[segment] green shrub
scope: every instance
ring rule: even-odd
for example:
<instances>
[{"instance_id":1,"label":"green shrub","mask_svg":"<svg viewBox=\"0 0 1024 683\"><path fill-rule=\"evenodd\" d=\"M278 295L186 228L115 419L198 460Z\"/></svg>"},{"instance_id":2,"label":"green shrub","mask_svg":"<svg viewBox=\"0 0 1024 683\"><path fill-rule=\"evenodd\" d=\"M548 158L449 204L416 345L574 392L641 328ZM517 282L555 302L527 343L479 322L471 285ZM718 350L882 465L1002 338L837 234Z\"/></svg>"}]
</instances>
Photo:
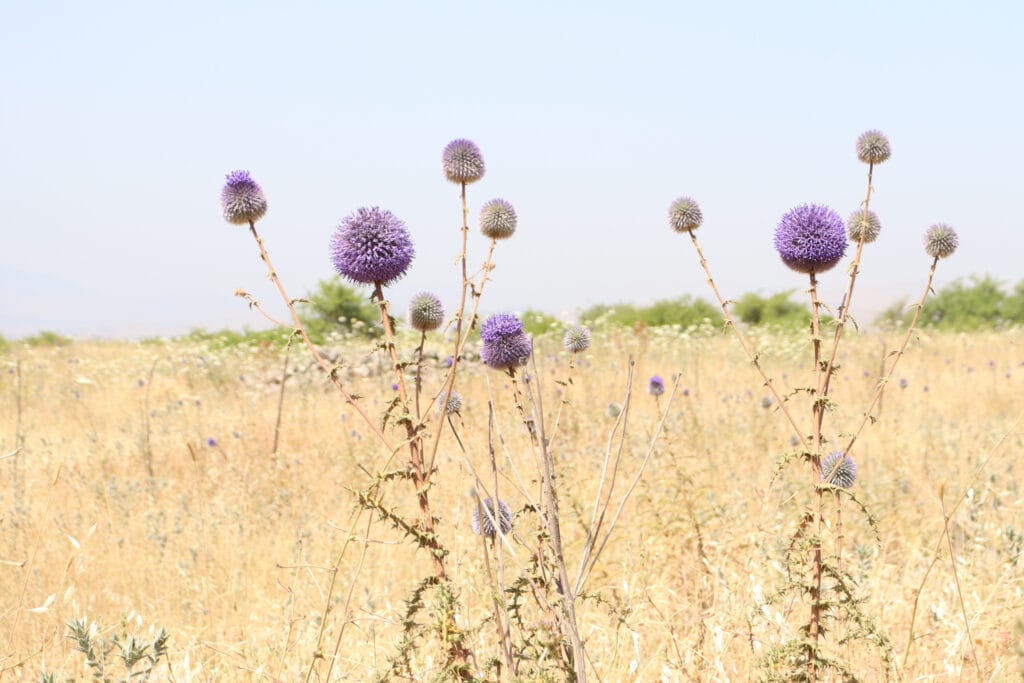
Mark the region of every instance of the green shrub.
<instances>
[{"instance_id":1,"label":"green shrub","mask_svg":"<svg viewBox=\"0 0 1024 683\"><path fill-rule=\"evenodd\" d=\"M306 296L307 301L298 304L300 316L311 339L316 343L322 343L330 333L350 333L354 331L373 333L379 331L379 309L369 301L368 297L343 283L338 276L318 281L315 290Z\"/></svg>"},{"instance_id":2,"label":"green shrub","mask_svg":"<svg viewBox=\"0 0 1024 683\"><path fill-rule=\"evenodd\" d=\"M44 330L35 335L24 338L20 341L29 346L52 346L61 347L66 346L72 343L71 339L52 331L46 331Z\"/></svg>"},{"instance_id":3,"label":"green shrub","mask_svg":"<svg viewBox=\"0 0 1024 683\"><path fill-rule=\"evenodd\" d=\"M1010 293L1006 292L1000 282L989 276L980 277L972 276L967 283L959 280L949 285L927 300L922 310L919 322L920 326L946 330L969 331L998 328L1024 324L1024 281L1020 282ZM914 314L914 309L902 302L885 309L878 319L883 323L908 325Z\"/></svg>"}]
</instances>

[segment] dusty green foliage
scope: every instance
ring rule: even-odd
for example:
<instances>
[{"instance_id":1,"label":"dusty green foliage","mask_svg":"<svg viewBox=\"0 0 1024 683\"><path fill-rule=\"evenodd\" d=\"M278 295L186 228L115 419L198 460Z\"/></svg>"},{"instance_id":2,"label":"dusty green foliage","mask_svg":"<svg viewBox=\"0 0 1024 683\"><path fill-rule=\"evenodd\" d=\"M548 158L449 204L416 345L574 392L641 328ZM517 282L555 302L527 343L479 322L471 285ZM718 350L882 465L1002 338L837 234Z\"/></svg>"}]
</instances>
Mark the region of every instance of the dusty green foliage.
<instances>
[{"instance_id":1,"label":"dusty green foliage","mask_svg":"<svg viewBox=\"0 0 1024 683\"><path fill-rule=\"evenodd\" d=\"M75 649L85 655L87 667L91 670L93 679L105 683L128 683L149 681L161 659L167 659L169 633L162 628L149 639L135 634L129 634L123 629L109 640L99 635L100 629L82 618L70 621L67 625L68 637L73 643ZM55 673L45 673L41 680L48 682L57 680Z\"/></svg>"}]
</instances>

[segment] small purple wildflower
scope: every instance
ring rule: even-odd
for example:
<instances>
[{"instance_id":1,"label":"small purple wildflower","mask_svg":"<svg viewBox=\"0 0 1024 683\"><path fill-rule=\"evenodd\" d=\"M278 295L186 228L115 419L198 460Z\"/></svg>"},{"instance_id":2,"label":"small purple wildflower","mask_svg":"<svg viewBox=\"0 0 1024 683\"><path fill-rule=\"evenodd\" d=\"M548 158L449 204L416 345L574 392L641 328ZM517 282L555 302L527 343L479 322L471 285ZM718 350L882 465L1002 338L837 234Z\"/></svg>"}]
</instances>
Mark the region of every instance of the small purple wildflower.
<instances>
[{"instance_id":1,"label":"small purple wildflower","mask_svg":"<svg viewBox=\"0 0 1024 683\"><path fill-rule=\"evenodd\" d=\"M685 397L689 397L690 393L690 391L688 388L684 388L682 394Z\"/></svg>"},{"instance_id":2,"label":"small purple wildflower","mask_svg":"<svg viewBox=\"0 0 1024 683\"><path fill-rule=\"evenodd\" d=\"M899 385L901 389L905 389L908 387L909 383L907 379L902 377L899 381Z\"/></svg>"},{"instance_id":3,"label":"small purple wildflower","mask_svg":"<svg viewBox=\"0 0 1024 683\"><path fill-rule=\"evenodd\" d=\"M492 368L502 370L511 369L523 364L532 353L532 343L530 337L524 332L522 322L514 315L501 313L491 316L482 324L480 333L483 344L480 357L486 365Z\"/></svg>"},{"instance_id":4,"label":"small purple wildflower","mask_svg":"<svg viewBox=\"0 0 1024 683\"><path fill-rule=\"evenodd\" d=\"M795 271L808 274L824 272L835 266L845 254L847 242L842 218L833 210L823 205L806 204L792 209L782 217L776 229L775 238L775 246L785 264Z\"/></svg>"},{"instance_id":5,"label":"small purple wildflower","mask_svg":"<svg viewBox=\"0 0 1024 683\"><path fill-rule=\"evenodd\" d=\"M208 447L212 448L217 447L218 443L213 437L208 437L206 441Z\"/></svg>"},{"instance_id":6,"label":"small purple wildflower","mask_svg":"<svg viewBox=\"0 0 1024 683\"><path fill-rule=\"evenodd\" d=\"M389 285L403 276L410 265L415 252L412 241L405 224L390 212L376 207L368 208L362 207L343 219L334 234L331 244L331 259L338 273L355 283Z\"/></svg>"},{"instance_id":7,"label":"small purple wildflower","mask_svg":"<svg viewBox=\"0 0 1024 683\"><path fill-rule=\"evenodd\" d=\"M442 165L446 178L453 183L466 184L472 183L481 179L485 172L485 164L479 147L472 141L465 139L457 139L452 141L444 148L442 156Z\"/></svg>"},{"instance_id":8,"label":"small purple wildflower","mask_svg":"<svg viewBox=\"0 0 1024 683\"><path fill-rule=\"evenodd\" d=\"M472 528L475 534L491 538L495 537L499 528L502 535L508 534L512 528L513 515L509 506L503 501L499 500L496 511L492 498L486 498L478 504L474 510L472 520Z\"/></svg>"},{"instance_id":9,"label":"small purple wildflower","mask_svg":"<svg viewBox=\"0 0 1024 683\"><path fill-rule=\"evenodd\" d=\"M391 387L393 391L397 391L399 388L399 386L397 382L395 382L391 384Z\"/></svg>"},{"instance_id":10,"label":"small purple wildflower","mask_svg":"<svg viewBox=\"0 0 1024 683\"><path fill-rule=\"evenodd\" d=\"M454 361L454 357L452 356L447 356L444 362L444 366L445 368L449 368L453 365Z\"/></svg>"},{"instance_id":11,"label":"small purple wildflower","mask_svg":"<svg viewBox=\"0 0 1024 683\"><path fill-rule=\"evenodd\" d=\"M665 391L665 386L663 378L659 375L655 375L650 378L648 386L648 393L656 397L663 395Z\"/></svg>"},{"instance_id":12,"label":"small purple wildflower","mask_svg":"<svg viewBox=\"0 0 1024 683\"><path fill-rule=\"evenodd\" d=\"M249 171L237 170L226 175L226 182L220 194L221 213L224 219L233 224L244 225L257 221L267 212L267 201L261 188L250 176Z\"/></svg>"}]
</instances>

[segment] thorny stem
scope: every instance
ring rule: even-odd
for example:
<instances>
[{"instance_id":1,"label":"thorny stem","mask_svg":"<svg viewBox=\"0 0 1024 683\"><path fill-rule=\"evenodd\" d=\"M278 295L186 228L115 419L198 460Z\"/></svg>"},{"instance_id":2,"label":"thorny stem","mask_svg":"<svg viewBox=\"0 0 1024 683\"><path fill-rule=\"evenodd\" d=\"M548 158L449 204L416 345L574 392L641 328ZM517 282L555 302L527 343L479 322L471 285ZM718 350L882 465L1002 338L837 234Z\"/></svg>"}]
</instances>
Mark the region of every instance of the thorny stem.
<instances>
[{"instance_id":1,"label":"thorny stem","mask_svg":"<svg viewBox=\"0 0 1024 683\"><path fill-rule=\"evenodd\" d=\"M781 411L787 418L804 447L808 447L807 438L788 409L787 404L774 385L773 381L760 364L757 354L753 353L748 342L736 324L728 308L728 303L723 298L712 276L708 264L694 232L690 229L689 235L699 257L700 263L707 277L708 282L722 310L724 318L736 337L749 360L759 373L764 381L765 386L769 389Z\"/></svg>"},{"instance_id":2,"label":"thorny stem","mask_svg":"<svg viewBox=\"0 0 1024 683\"><path fill-rule=\"evenodd\" d=\"M503 544L499 543L496 546L497 552L498 594L494 596L497 632L508 671L510 676L515 676L515 666L512 654L511 635L511 627L508 612L507 604L504 600L500 601L500 610L498 596L505 595L504 560ZM494 409L493 402L488 401L488 445L493 483L493 500L500 501L498 485L499 485L494 444ZM502 534L500 523L495 526L498 534ZM500 619L503 613L504 619Z\"/></svg>"},{"instance_id":3,"label":"thorny stem","mask_svg":"<svg viewBox=\"0 0 1024 683\"><path fill-rule=\"evenodd\" d=\"M950 516L946 514L944 501L940 494L940 502L944 519L944 524L943 533L946 539L950 557L951 567L962 616L964 621L967 639L976 669L979 681L983 680L982 672L970 628L970 621L967 614L965 605L957 567L957 558L953 546L949 530L949 526Z\"/></svg>"},{"instance_id":4,"label":"thorny stem","mask_svg":"<svg viewBox=\"0 0 1024 683\"><path fill-rule=\"evenodd\" d=\"M812 548L812 571L810 595L811 599L811 618L809 626L809 636L812 650L808 662L808 677L811 683L816 682L818 673L816 653L821 632L822 601L821 597L822 575L823 571L822 560L821 533L823 523L822 512L823 491L820 486L821 478L821 431L825 408L824 396L815 395L812 407L813 423L813 451L811 455L812 487L814 494L814 518L817 528ZM810 294L812 307L811 330L816 380L814 386L821 386L822 367L821 361L820 314L821 303L818 297L816 276L813 270L810 275Z\"/></svg>"},{"instance_id":5,"label":"thorny stem","mask_svg":"<svg viewBox=\"0 0 1024 683\"><path fill-rule=\"evenodd\" d=\"M864 427L871 418L872 411L879 400L887 384L895 372L896 367L916 329L916 325L925 302L932 289L932 284L938 260L938 257L934 257L929 273L927 282L922 297L916 305L916 309L906 334L898 350L894 352L893 362L888 372L880 379L874 395L868 407L864 412L862 419L846 446L843 452L849 454Z\"/></svg>"},{"instance_id":6,"label":"thorny stem","mask_svg":"<svg viewBox=\"0 0 1024 683\"><path fill-rule=\"evenodd\" d=\"M551 434L549 438L549 444L554 443L558 430L561 416L564 406L568 404L569 400L568 396L569 388L572 384L572 377L576 364L578 354L574 351L571 356L567 376L564 385L565 389L556 414L554 423Z\"/></svg>"},{"instance_id":7,"label":"thorny stem","mask_svg":"<svg viewBox=\"0 0 1024 683\"><path fill-rule=\"evenodd\" d=\"M294 335L290 335L285 350L285 355L281 372L281 382L278 400L275 423L272 450L271 456L276 458L278 449L281 423L286 383L288 377L287 373L290 349Z\"/></svg>"},{"instance_id":8,"label":"thorny stem","mask_svg":"<svg viewBox=\"0 0 1024 683\"><path fill-rule=\"evenodd\" d=\"M388 450L393 452L394 448L383 432L361 407L356 400L345 388L342 382L336 375L335 370L322 355L310 339L304 326L294 306L294 300L288 296L270 260L263 241L256 230L254 222L250 220L249 225L250 231L259 248L261 257L268 270L269 277L275 285L283 299L291 315L295 329L299 333L318 364L342 395L345 401L352 406L374 434Z\"/></svg>"},{"instance_id":9,"label":"thorny stem","mask_svg":"<svg viewBox=\"0 0 1024 683\"><path fill-rule=\"evenodd\" d=\"M423 355L426 337L426 331L422 331L420 343L416 351L415 378L415 417L418 422L421 418L420 405L420 400L422 385L422 365Z\"/></svg>"}]
</instances>

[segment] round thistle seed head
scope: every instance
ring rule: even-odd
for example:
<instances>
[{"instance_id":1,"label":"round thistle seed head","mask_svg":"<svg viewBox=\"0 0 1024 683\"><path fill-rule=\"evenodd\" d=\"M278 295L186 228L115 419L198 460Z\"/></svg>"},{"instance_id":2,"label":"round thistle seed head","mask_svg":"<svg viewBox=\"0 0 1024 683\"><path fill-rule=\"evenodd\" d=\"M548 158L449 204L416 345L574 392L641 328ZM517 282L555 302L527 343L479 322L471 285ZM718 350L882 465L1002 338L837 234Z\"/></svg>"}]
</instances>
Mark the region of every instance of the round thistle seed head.
<instances>
[{"instance_id":1,"label":"round thistle seed head","mask_svg":"<svg viewBox=\"0 0 1024 683\"><path fill-rule=\"evenodd\" d=\"M463 139L457 139L450 142L444 149L442 157L442 164L444 172L448 180L454 183L462 183L469 184L477 181L483 177L485 170L485 164L480 150L476 144L469 140Z\"/></svg>"},{"instance_id":2,"label":"round thistle seed head","mask_svg":"<svg viewBox=\"0 0 1024 683\"><path fill-rule=\"evenodd\" d=\"M846 226L849 239L855 243L859 243L862 239L865 244L873 242L876 240L880 231L880 222L875 212L868 210L866 217L864 210L858 210L849 215Z\"/></svg>"},{"instance_id":3,"label":"round thistle seed head","mask_svg":"<svg viewBox=\"0 0 1024 683\"><path fill-rule=\"evenodd\" d=\"M678 197L670 206L668 214L670 226L677 232L688 232L696 229L701 226L703 219L703 215L696 201L688 197Z\"/></svg>"},{"instance_id":4,"label":"round thistle seed head","mask_svg":"<svg viewBox=\"0 0 1024 683\"><path fill-rule=\"evenodd\" d=\"M614 402L608 404L607 408L605 413L607 417L611 418L615 418L619 416L622 412L622 408L621 404Z\"/></svg>"},{"instance_id":5,"label":"round thistle seed head","mask_svg":"<svg viewBox=\"0 0 1024 683\"><path fill-rule=\"evenodd\" d=\"M409 324L415 329L422 332L435 331L444 321L444 310L440 299L434 294L427 292L423 292L414 296L410 301L408 315Z\"/></svg>"},{"instance_id":6,"label":"round thistle seed head","mask_svg":"<svg viewBox=\"0 0 1024 683\"><path fill-rule=\"evenodd\" d=\"M858 157L863 163L879 164L887 160L890 156L891 152L889 140L883 133L877 130L868 130L859 136L856 143L856 149Z\"/></svg>"},{"instance_id":7,"label":"round thistle seed head","mask_svg":"<svg viewBox=\"0 0 1024 683\"><path fill-rule=\"evenodd\" d=\"M503 199L493 199L484 204L480 213L480 226L482 234L495 240L508 238L515 232L517 225L517 215L512 204Z\"/></svg>"},{"instance_id":8,"label":"round thistle seed head","mask_svg":"<svg viewBox=\"0 0 1024 683\"><path fill-rule=\"evenodd\" d=\"M854 485L857 475L857 465L851 457L840 451L836 451L825 457L821 463L821 476L823 482L846 489L850 488Z\"/></svg>"},{"instance_id":9,"label":"round thistle seed head","mask_svg":"<svg viewBox=\"0 0 1024 683\"><path fill-rule=\"evenodd\" d=\"M446 403L445 409L445 413L449 415L454 414L459 414L461 411L463 403L461 395L453 389Z\"/></svg>"},{"instance_id":10,"label":"round thistle seed head","mask_svg":"<svg viewBox=\"0 0 1024 683\"><path fill-rule=\"evenodd\" d=\"M488 318L481 327L481 338L483 342L481 358L486 365L494 369L505 370L523 365L532 353L532 343L530 337L524 332L522 323L516 316L509 314L496 314Z\"/></svg>"},{"instance_id":11,"label":"round thistle seed head","mask_svg":"<svg viewBox=\"0 0 1024 683\"><path fill-rule=\"evenodd\" d=\"M957 234L953 228L946 224L942 223L937 223L929 228L926 232L924 238L925 250L928 255L934 258L945 258L953 254L957 248L959 243Z\"/></svg>"},{"instance_id":12,"label":"round thistle seed head","mask_svg":"<svg viewBox=\"0 0 1024 683\"><path fill-rule=\"evenodd\" d=\"M503 536L511 532L513 518L511 508L503 501L499 500L496 508L491 498L486 498L478 504L474 510L472 520L472 530L478 535L493 538L499 529Z\"/></svg>"},{"instance_id":13,"label":"round thistle seed head","mask_svg":"<svg viewBox=\"0 0 1024 683\"><path fill-rule=\"evenodd\" d=\"M267 212L267 201L261 188L250 176L249 171L237 170L226 175L226 181L220 196L221 211L224 219L233 224L244 225L257 221Z\"/></svg>"},{"instance_id":14,"label":"round thistle seed head","mask_svg":"<svg viewBox=\"0 0 1024 683\"><path fill-rule=\"evenodd\" d=\"M661 376L655 375L650 378L648 388L648 393L656 397L664 394L665 390L665 386L664 381Z\"/></svg>"},{"instance_id":15,"label":"round thistle seed head","mask_svg":"<svg viewBox=\"0 0 1024 683\"><path fill-rule=\"evenodd\" d=\"M578 353L583 352L589 349L591 342L591 336L589 330L583 326L573 326L566 331L563 339L563 343L566 350L573 353Z\"/></svg>"},{"instance_id":16,"label":"round thistle seed head","mask_svg":"<svg viewBox=\"0 0 1024 683\"><path fill-rule=\"evenodd\" d=\"M806 204L794 208L782 216L775 233L775 246L785 264L793 270L803 273L821 273L835 266L845 254L847 244L843 221L836 212L825 206L813 204Z\"/></svg>"},{"instance_id":17,"label":"round thistle seed head","mask_svg":"<svg viewBox=\"0 0 1024 683\"><path fill-rule=\"evenodd\" d=\"M415 253L412 241L405 224L391 213L378 207L367 208L363 207L343 219L333 235L331 246L331 258L335 268L340 275L355 283L389 285L403 276L408 268Z\"/></svg>"}]
</instances>

